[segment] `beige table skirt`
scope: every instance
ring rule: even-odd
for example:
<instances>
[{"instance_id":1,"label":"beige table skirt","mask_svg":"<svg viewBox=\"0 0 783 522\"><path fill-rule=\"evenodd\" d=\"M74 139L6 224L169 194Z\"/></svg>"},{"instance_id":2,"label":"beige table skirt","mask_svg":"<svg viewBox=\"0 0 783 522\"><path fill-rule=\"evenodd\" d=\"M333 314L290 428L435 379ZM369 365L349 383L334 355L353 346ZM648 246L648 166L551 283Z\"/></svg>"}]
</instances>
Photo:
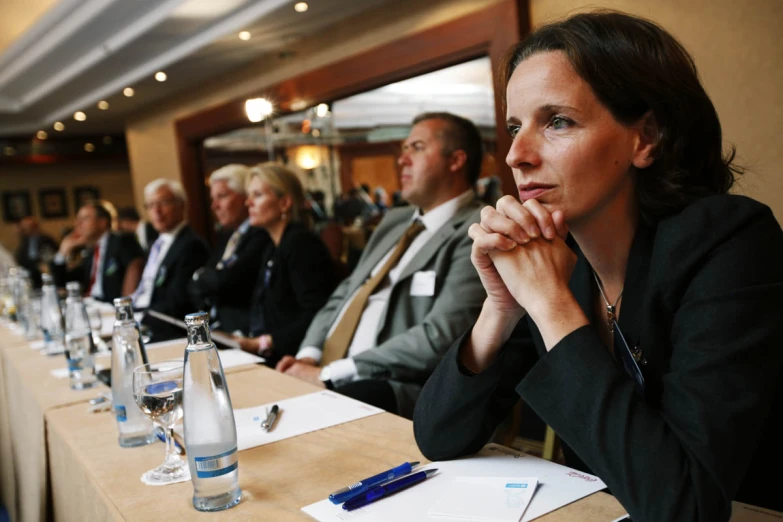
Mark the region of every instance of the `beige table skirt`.
<instances>
[{"instance_id":1,"label":"beige table skirt","mask_svg":"<svg viewBox=\"0 0 783 522\"><path fill-rule=\"evenodd\" d=\"M8 408L8 399L5 388L4 357L5 352L25 347L27 343L23 337L11 332L9 328L2 326L0 330L0 500L7 510L13 522L17 520L16 513L16 480L12 455L11 442L10 422Z\"/></svg>"},{"instance_id":2,"label":"beige table skirt","mask_svg":"<svg viewBox=\"0 0 783 522\"><path fill-rule=\"evenodd\" d=\"M329 493L345 485L347 477L362 477L373 471L390 468L404 461L418 460L425 462L414 441L411 421L389 414L381 414L239 452L239 476L244 498L238 506L224 512L210 514L197 512L191 505L192 487L190 482L161 487L146 486L138 479L142 474L162 462L164 451L162 444L127 449L118 447L114 422L109 414L89 415L81 405L50 410L46 415L51 479L55 520L70 522L121 520L145 522L152 520L286 521L311 519L301 511L302 507L327 497ZM315 387L263 367L259 367L226 376L234 408L245 408L317 391ZM612 496L596 494L539 519L545 522L608 522L625 512Z\"/></svg>"},{"instance_id":3,"label":"beige table skirt","mask_svg":"<svg viewBox=\"0 0 783 522\"><path fill-rule=\"evenodd\" d=\"M66 363L63 355L47 356L30 348L27 342L8 344L0 354L2 358L2 386L5 398L0 397L0 423L2 423L2 411L5 407L8 443L0 430L0 448L3 452L3 500L13 514L12 522L41 522L53 519L48 477L48 454L45 419L47 413L66 407L81 410L85 415L96 416L87 412L87 401L108 390L103 384L90 390L76 391L70 389L68 379L60 379L51 375L52 370L65 367ZM174 346L151 350L148 355L151 362L182 357L184 346ZM110 367L109 355L96 356L96 362L104 367ZM113 417L106 413L111 422L115 445L117 435ZM244 371L254 366L241 366L226 372ZM6 488L6 473L13 478L12 487ZM2 335L9 336L7 329L2 328Z\"/></svg>"}]
</instances>

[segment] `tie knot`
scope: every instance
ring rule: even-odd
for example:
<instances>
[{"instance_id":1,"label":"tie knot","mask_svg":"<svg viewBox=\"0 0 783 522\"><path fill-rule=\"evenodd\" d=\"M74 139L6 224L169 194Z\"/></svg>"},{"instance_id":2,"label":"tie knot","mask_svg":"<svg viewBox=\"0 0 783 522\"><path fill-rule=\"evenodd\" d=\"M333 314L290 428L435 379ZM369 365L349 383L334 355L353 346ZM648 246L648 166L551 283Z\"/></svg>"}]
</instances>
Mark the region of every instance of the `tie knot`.
<instances>
[{"instance_id":1,"label":"tie knot","mask_svg":"<svg viewBox=\"0 0 783 522\"><path fill-rule=\"evenodd\" d=\"M412 239L416 237L421 232L426 229L425 225L420 221L422 220L417 219L409 226L404 235Z\"/></svg>"}]
</instances>

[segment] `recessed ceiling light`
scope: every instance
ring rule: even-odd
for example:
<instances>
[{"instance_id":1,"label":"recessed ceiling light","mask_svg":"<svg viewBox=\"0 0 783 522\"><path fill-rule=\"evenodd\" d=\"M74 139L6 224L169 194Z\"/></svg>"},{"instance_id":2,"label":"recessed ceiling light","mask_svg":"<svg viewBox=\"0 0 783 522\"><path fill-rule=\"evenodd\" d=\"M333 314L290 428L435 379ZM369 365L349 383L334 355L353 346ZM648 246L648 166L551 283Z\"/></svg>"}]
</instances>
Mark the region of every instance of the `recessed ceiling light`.
<instances>
[{"instance_id":1,"label":"recessed ceiling light","mask_svg":"<svg viewBox=\"0 0 783 522\"><path fill-rule=\"evenodd\" d=\"M93 143L87 142L84 146L84 150L87 152L93 152L95 149L95 147Z\"/></svg>"},{"instance_id":2,"label":"recessed ceiling light","mask_svg":"<svg viewBox=\"0 0 783 522\"><path fill-rule=\"evenodd\" d=\"M251 37L251 33L248 31L241 31L238 35L239 39L246 41L250 39Z\"/></svg>"},{"instance_id":3,"label":"recessed ceiling light","mask_svg":"<svg viewBox=\"0 0 783 522\"><path fill-rule=\"evenodd\" d=\"M124 96L129 97L133 97L135 93L134 89L130 87L126 87L123 91Z\"/></svg>"},{"instance_id":4,"label":"recessed ceiling light","mask_svg":"<svg viewBox=\"0 0 783 522\"><path fill-rule=\"evenodd\" d=\"M44 131L43 130L39 130L36 134L36 137L40 140L45 140L48 138L48 134Z\"/></svg>"},{"instance_id":5,"label":"recessed ceiling light","mask_svg":"<svg viewBox=\"0 0 783 522\"><path fill-rule=\"evenodd\" d=\"M98 102L97 107L101 110L108 110L109 108L109 104L107 101L103 100L102 100Z\"/></svg>"},{"instance_id":6,"label":"recessed ceiling light","mask_svg":"<svg viewBox=\"0 0 783 522\"><path fill-rule=\"evenodd\" d=\"M79 121L85 121L87 118L85 113L81 111L77 111L73 116L74 120Z\"/></svg>"},{"instance_id":7,"label":"recessed ceiling light","mask_svg":"<svg viewBox=\"0 0 783 522\"><path fill-rule=\"evenodd\" d=\"M167 80L167 76L165 72L161 71L160 71L155 74L155 79L159 82L164 82Z\"/></svg>"},{"instance_id":8,"label":"recessed ceiling light","mask_svg":"<svg viewBox=\"0 0 783 522\"><path fill-rule=\"evenodd\" d=\"M102 140L104 144L108 145L112 144L113 140L112 140L111 136L104 136Z\"/></svg>"},{"instance_id":9,"label":"recessed ceiling light","mask_svg":"<svg viewBox=\"0 0 783 522\"><path fill-rule=\"evenodd\" d=\"M64 124L61 122L58 121L53 124L53 126L54 130L59 131L63 131L65 128Z\"/></svg>"},{"instance_id":10,"label":"recessed ceiling light","mask_svg":"<svg viewBox=\"0 0 783 522\"><path fill-rule=\"evenodd\" d=\"M307 11L309 7L307 3L305 2L299 2L294 5L295 12L296 11L302 13Z\"/></svg>"}]
</instances>

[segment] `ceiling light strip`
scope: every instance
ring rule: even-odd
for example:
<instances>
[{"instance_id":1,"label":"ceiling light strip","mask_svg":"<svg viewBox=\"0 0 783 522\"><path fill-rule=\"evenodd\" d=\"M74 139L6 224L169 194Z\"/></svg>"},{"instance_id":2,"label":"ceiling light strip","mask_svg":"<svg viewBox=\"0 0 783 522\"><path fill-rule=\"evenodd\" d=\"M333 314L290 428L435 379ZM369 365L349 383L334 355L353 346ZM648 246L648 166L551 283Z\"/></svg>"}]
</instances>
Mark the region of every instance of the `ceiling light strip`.
<instances>
[{"instance_id":1,"label":"ceiling light strip","mask_svg":"<svg viewBox=\"0 0 783 522\"><path fill-rule=\"evenodd\" d=\"M0 56L0 70L6 69L5 67L24 53L28 48L35 44L56 25L60 22L86 0L61 0L47 10L26 30L8 46Z\"/></svg>"},{"instance_id":2,"label":"ceiling light strip","mask_svg":"<svg viewBox=\"0 0 783 522\"><path fill-rule=\"evenodd\" d=\"M60 88L65 84L123 47L141 36L164 21L168 16L184 0L168 0L134 21L130 26L118 32L102 44L97 45L85 55L61 69L35 88L26 93L20 101L22 107L27 107L37 102L44 97Z\"/></svg>"},{"instance_id":3,"label":"ceiling light strip","mask_svg":"<svg viewBox=\"0 0 783 522\"><path fill-rule=\"evenodd\" d=\"M125 86L134 84L143 79L147 78L159 70L164 70L172 64L208 45L215 40L228 34L233 34L240 28L245 27L278 8L289 3L289 0L268 0L255 3L230 15L189 39L163 53L156 55L155 59L149 61L75 100L71 103L49 114L38 122L30 122L30 127L38 127L49 122L65 118L84 107L91 106L99 100L121 91Z\"/></svg>"},{"instance_id":4,"label":"ceiling light strip","mask_svg":"<svg viewBox=\"0 0 783 522\"><path fill-rule=\"evenodd\" d=\"M40 38L15 60L5 68L0 71L0 89L28 70L45 57L53 50L60 46L75 33L88 24L93 19L118 0L90 0L73 11L47 33L40 35Z\"/></svg>"}]
</instances>

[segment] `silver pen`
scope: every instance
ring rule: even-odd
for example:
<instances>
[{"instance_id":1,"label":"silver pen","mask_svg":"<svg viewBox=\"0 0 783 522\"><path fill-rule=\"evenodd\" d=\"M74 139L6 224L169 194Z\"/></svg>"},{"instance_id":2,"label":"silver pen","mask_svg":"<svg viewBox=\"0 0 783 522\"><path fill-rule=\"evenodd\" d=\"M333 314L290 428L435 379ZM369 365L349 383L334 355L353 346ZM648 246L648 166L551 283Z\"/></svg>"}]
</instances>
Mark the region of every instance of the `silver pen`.
<instances>
[{"instance_id":1,"label":"silver pen","mask_svg":"<svg viewBox=\"0 0 783 522\"><path fill-rule=\"evenodd\" d=\"M268 433L273 427L278 415L279 409L278 405L273 405L271 409L267 411L267 416L265 420L261 423L261 427Z\"/></svg>"}]
</instances>

